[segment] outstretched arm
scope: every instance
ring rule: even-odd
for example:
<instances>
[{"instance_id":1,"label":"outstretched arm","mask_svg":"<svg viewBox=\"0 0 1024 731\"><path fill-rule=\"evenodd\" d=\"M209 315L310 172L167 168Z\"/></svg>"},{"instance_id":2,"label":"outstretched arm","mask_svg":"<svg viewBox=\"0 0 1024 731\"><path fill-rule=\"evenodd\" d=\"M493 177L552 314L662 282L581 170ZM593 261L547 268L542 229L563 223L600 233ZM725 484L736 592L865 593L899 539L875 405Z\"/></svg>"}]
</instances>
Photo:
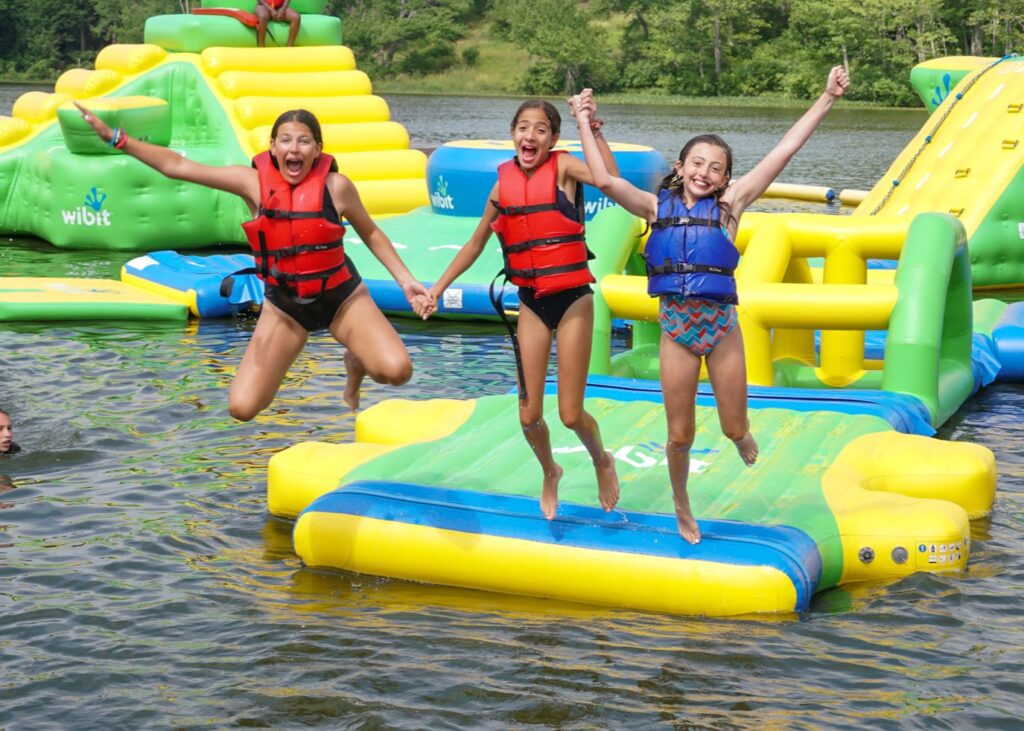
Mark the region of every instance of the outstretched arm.
<instances>
[{"instance_id":1,"label":"outstretched arm","mask_svg":"<svg viewBox=\"0 0 1024 731\"><path fill-rule=\"evenodd\" d=\"M768 187L782 171L791 159L803 146L838 99L842 97L849 85L849 76L840 64L830 70L825 90L819 98L790 129L771 152L766 155L753 169L730 186L725 194L725 199L731 203L733 216L738 218L748 205L761 196Z\"/></svg>"},{"instance_id":2,"label":"outstretched arm","mask_svg":"<svg viewBox=\"0 0 1024 731\"><path fill-rule=\"evenodd\" d=\"M657 198L652 194L635 187L626 180L616 175L609 170L590 124L590 107L580 94L570 99L570 106L576 119L585 160L590 172L591 181L587 181L599 188L603 193L632 213L648 221L655 220L657 213Z\"/></svg>"},{"instance_id":3,"label":"outstretched arm","mask_svg":"<svg viewBox=\"0 0 1024 731\"><path fill-rule=\"evenodd\" d=\"M385 267L402 289L408 301L415 305L416 297L426 297L432 301L429 291L414 277L399 255L390 239L376 224L367 212L353 183L346 176L336 173L329 176L329 184L336 208L352 226L371 252Z\"/></svg>"},{"instance_id":4,"label":"outstretched arm","mask_svg":"<svg viewBox=\"0 0 1024 731\"><path fill-rule=\"evenodd\" d=\"M259 184L257 172L250 167L238 166L211 166L193 161L169 149L126 136L121 150L170 178L184 180L238 195L255 211L259 200ZM83 118L103 141L110 143L114 134L111 128L89 110L78 102L74 102Z\"/></svg>"},{"instance_id":5,"label":"outstretched arm","mask_svg":"<svg viewBox=\"0 0 1024 731\"><path fill-rule=\"evenodd\" d=\"M494 203L498 195L498 183L496 182L489 194L485 209L477 226L470 238L457 253L442 275L430 288L431 300L429 305L422 303L418 306L413 305L417 312L424 320L436 310L436 303L442 296L445 290L478 259L491 235L492 230L489 225L496 220L498 213Z\"/></svg>"}]
</instances>

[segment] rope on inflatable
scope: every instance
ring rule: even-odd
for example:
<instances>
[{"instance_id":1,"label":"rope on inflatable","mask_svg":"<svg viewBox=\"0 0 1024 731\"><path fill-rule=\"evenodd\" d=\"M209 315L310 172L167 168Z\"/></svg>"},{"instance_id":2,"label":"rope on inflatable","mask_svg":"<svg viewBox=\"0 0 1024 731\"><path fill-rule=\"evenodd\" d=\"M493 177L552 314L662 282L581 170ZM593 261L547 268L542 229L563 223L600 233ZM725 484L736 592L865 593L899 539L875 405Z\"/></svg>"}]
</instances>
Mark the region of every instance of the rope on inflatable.
<instances>
[{"instance_id":1,"label":"rope on inflatable","mask_svg":"<svg viewBox=\"0 0 1024 731\"><path fill-rule=\"evenodd\" d=\"M1002 62L1016 56L1016 54L1009 54L996 60L983 69L970 79L961 91L953 95L951 103L947 105L940 117L925 138L923 143L892 182L891 186L877 206L871 211L870 215L876 215L886 204L924 150L933 140L935 135L957 104L973 86L977 82L989 71Z\"/></svg>"}]
</instances>

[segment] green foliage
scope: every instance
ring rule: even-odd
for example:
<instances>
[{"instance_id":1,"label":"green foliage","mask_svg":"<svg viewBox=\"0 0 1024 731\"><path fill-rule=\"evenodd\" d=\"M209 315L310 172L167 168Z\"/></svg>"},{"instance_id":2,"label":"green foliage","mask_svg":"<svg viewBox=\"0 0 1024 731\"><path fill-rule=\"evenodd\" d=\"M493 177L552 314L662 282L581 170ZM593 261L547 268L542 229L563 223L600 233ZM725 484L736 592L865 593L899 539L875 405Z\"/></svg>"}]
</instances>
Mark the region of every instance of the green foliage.
<instances>
[{"instance_id":1,"label":"green foliage","mask_svg":"<svg viewBox=\"0 0 1024 731\"><path fill-rule=\"evenodd\" d=\"M586 86L601 90L610 86L615 73L607 31L594 24L587 8L574 0L496 0L492 13L497 31L529 52L537 60L519 76L519 90L531 94L562 93L571 94Z\"/></svg>"},{"instance_id":2,"label":"green foliage","mask_svg":"<svg viewBox=\"0 0 1024 731\"><path fill-rule=\"evenodd\" d=\"M467 66L476 66L480 57L480 49L475 46L469 46L462 49L461 56L463 63Z\"/></svg>"},{"instance_id":3,"label":"green foliage","mask_svg":"<svg viewBox=\"0 0 1024 731\"><path fill-rule=\"evenodd\" d=\"M453 42L464 36L466 29L465 22L474 10L474 4L468 0L344 0L336 5L336 12L342 20L344 41L362 58L368 70L386 76L403 71L418 73L442 70L456 61Z\"/></svg>"}]
</instances>

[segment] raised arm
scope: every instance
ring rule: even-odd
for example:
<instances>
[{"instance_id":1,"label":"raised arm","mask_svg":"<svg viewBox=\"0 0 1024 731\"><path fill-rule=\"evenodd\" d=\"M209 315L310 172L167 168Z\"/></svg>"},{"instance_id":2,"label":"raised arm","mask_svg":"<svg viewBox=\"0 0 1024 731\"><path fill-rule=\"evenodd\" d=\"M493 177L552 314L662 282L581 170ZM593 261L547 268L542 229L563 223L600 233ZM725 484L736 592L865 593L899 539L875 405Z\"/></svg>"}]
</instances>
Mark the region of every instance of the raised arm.
<instances>
[{"instance_id":1,"label":"raised arm","mask_svg":"<svg viewBox=\"0 0 1024 731\"><path fill-rule=\"evenodd\" d=\"M259 200L259 182L257 172L249 166L211 166L193 161L169 149L126 136L119 149L170 178L184 180L238 195L243 198L253 212L257 209ZM74 102L83 118L103 141L110 143L115 131L80 103Z\"/></svg>"},{"instance_id":2,"label":"raised arm","mask_svg":"<svg viewBox=\"0 0 1024 731\"><path fill-rule=\"evenodd\" d=\"M632 213L648 221L654 221L657 216L657 198L651 193L640 189L610 171L590 124L591 109L589 104L578 94L570 100L570 106L576 119L585 160L590 173L590 181L585 181L597 187L606 195Z\"/></svg>"},{"instance_id":3,"label":"raised arm","mask_svg":"<svg viewBox=\"0 0 1024 731\"><path fill-rule=\"evenodd\" d=\"M761 196L768 187L782 171L795 154L800 150L838 99L844 94L849 85L849 77L841 64L831 68L826 84L826 89L819 98L787 132L773 150L766 155L754 168L733 183L724 195L725 200L731 203L733 215L738 218L748 205Z\"/></svg>"},{"instance_id":4,"label":"raised arm","mask_svg":"<svg viewBox=\"0 0 1024 731\"><path fill-rule=\"evenodd\" d=\"M371 252L385 267L402 289L408 301L412 304L417 296L430 298L429 292L412 274L397 252L389 237L380 229L367 212L353 183L346 176L336 173L329 176L328 182L336 208L352 226Z\"/></svg>"}]
</instances>

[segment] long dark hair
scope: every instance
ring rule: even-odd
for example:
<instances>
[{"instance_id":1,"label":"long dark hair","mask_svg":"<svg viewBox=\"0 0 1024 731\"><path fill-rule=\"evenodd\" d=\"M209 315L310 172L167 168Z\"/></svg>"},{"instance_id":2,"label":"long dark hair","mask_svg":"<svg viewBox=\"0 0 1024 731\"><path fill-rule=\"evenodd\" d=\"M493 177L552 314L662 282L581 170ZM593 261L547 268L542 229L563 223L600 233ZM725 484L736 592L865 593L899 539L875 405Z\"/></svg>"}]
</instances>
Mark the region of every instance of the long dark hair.
<instances>
[{"instance_id":1,"label":"long dark hair","mask_svg":"<svg viewBox=\"0 0 1024 731\"><path fill-rule=\"evenodd\" d=\"M309 128L315 141L322 147L323 143L322 130L319 122L313 113L304 109L289 110L279 115L272 126L270 138L272 140L276 139L280 126L284 124L293 122L303 124ZM332 160L331 168L331 172L338 172L338 168L336 160ZM278 167L277 160L271 156L274 166Z\"/></svg>"},{"instance_id":2,"label":"long dark hair","mask_svg":"<svg viewBox=\"0 0 1024 731\"><path fill-rule=\"evenodd\" d=\"M733 157L731 147L719 135L710 133L695 136L687 141L679 153L678 162L685 163L687 157L694 147L699 144L706 144L720 148L725 152L726 160L726 177L731 180ZM662 180L657 189L657 194L664 190L669 190L682 197L683 183L677 173L674 170ZM713 195L718 206L727 217L732 218L729 206L720 201L725 189L718 189Z\"/></svg>"},{"instance_id":3,"label":"long dark hair","mask_svg":"<svg viewBox=\"0 0 1024 731\"><path fill-rule=\"evenodd\" d=\"M517 110L511 122L510 129L514 130L522 113L527 110L532 109L540 109L547 117L553 134L560 134L561 118L557 108L549 102L541 99L531 99L522 103Z\"/></svg>"}]
</instances>

